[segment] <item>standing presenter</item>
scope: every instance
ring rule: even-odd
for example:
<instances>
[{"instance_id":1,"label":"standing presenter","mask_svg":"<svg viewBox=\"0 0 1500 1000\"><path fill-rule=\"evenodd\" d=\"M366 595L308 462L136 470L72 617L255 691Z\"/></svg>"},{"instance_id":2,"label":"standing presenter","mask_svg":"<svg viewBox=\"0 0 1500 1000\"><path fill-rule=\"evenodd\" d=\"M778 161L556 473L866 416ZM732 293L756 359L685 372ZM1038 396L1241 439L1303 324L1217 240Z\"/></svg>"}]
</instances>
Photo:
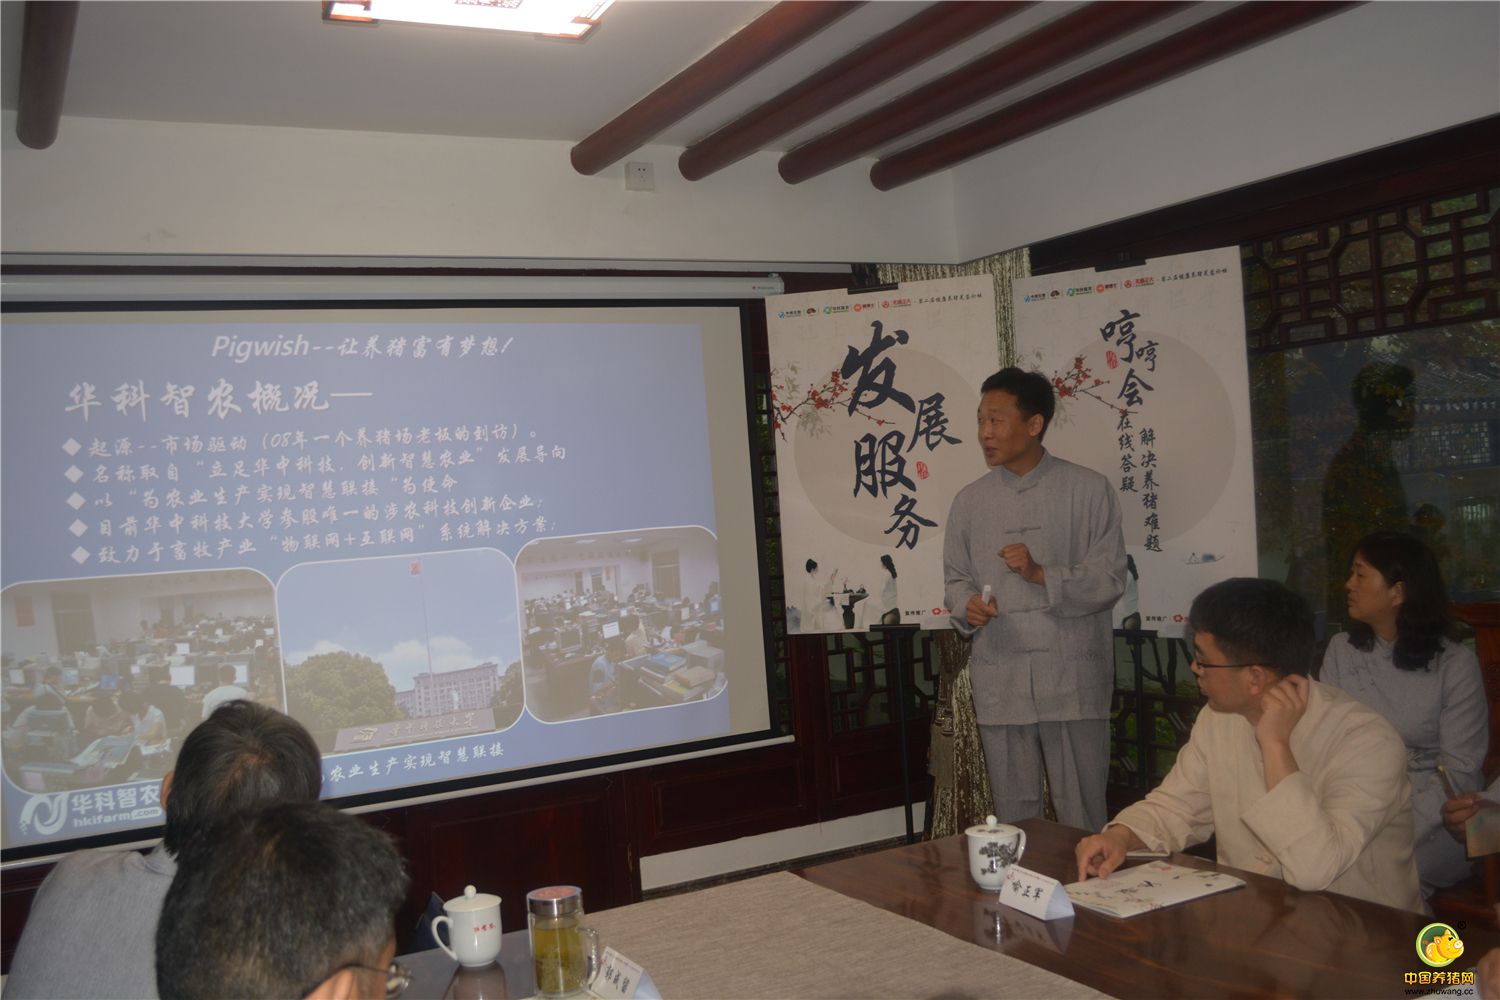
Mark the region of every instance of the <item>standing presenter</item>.
<instances>
[{"instance_id":1,"label":"standing presenter","mask_svg":"<svg viewBox=\"0 0 1500 1000\"><path fill-rule=\"evenodd\" d=\"M987 378L981 388L977 435L990 471L958 493L951 509L944 541L945 595L956 630L972 640L970 668L976 715L987 761L996 815L1006 822L1042 815L1044 773L1060 823L1099 831L1107 819L1105 792L1109 760L1108 720L1114 680L1111 610L1125 589L1126 561L1118 500L1103 475L1050 454L1041 443L1056 408L1052 385L1043 374L1008 367Z\"/></svg>"}]
</instances>

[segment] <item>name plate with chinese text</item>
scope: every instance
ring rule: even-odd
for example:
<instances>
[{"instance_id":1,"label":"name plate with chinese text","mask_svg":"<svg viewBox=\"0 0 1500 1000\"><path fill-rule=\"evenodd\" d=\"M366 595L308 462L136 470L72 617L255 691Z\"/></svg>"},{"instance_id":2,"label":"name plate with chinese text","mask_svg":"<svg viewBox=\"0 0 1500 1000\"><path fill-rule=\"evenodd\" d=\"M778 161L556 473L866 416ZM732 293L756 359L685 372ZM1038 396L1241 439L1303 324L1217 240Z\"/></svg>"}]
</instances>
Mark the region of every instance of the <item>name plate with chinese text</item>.
<instances>
[{"instance_id":1,"label":"name plate with chinese text","mask_svg":"<svg viewBox=\"0 0 1500 1000\"><path fill-rule=\"evenodd\" d=\"M660 1000L660 994L650 976L643 967L611 948L605 948L599 972L588 988L590 995L605 1000Z\"/></svg>"},{"instance_id":2,"label":"name plate with chinese text","mask_svg":"<svg viewBox=\"0 0 1500 1000\"><path fill-rule=\"evenodd\" d=\"M1012 865L1001 888L1000 902L1042 920L1051 920L1074 915L1074 908L1066 892L1061 890L1061 882L1017 865Z\"/></svg>"}]
</instances>

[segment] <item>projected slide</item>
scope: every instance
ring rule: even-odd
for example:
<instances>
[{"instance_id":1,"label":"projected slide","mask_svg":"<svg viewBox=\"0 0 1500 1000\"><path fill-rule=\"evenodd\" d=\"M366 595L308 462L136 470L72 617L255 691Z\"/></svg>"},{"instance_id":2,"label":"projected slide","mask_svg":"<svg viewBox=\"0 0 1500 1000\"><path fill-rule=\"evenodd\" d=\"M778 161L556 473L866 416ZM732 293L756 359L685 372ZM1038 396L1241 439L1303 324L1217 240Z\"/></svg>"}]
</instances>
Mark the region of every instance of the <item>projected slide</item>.
<instances>
[{"instance_id":1,"label":"projected slide","mask_svg":"<svg viewBox=\"0 0 1500 1000\"><path fill-rule=\"evenodd\" d=\"M726 582L719 567L755 559L737 310L657 307L556 311L455 309L7 315L0 338L4 465L0 563L4 712L4 847L16 848L159 825L158 785L190 728L224 699L251 698L298 716L323 749L327 797L415 794L492 775L531 775L767 729L768 716L758 574Z\"/></svg>"}]
</instances>

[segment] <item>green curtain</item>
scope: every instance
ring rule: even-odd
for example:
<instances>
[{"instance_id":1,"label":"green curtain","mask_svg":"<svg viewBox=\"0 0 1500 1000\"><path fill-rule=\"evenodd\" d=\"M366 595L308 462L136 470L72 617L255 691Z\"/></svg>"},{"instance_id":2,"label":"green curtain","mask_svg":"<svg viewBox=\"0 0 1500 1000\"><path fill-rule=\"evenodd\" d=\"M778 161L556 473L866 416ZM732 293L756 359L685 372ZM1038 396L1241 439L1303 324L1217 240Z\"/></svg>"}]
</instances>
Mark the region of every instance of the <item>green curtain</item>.
<instances>
[{"instance_id":1,"label":"green curtain","mask_svg":"<svg viewBox=\"0 0 1500 1000\"><path fill-rule=\"evenodd\" d=\"M960 833L967 827L982 821L993 808L985 761L974 711L968 669L969 643L951 629L937 634L936 643L941 666L937 707L931 729L928 769L933 779L929 824L930 837L942 837ZM1015 363L1011 280L1030 276L1029 254L1024 248L957 265L917 265L881 264L875 270L881 283L929 280L984 274L993 276L997 354L1001 366Z\"/></svg>"},{"instance_id":2,"label":"green curtain","mask_svg":"<svg viewBox=\"0 0 1500 1000\"><path fill-rule=\"evenodd\" d=\"M994 290L998 367L1015 363L1012 283L1013 279L1030 277L1029 252L1022 248L955 265L929 264L879 264L876 269L877 278L882 283L919 281L988 274L992 277Z\"/></svg>"}]
</instances>

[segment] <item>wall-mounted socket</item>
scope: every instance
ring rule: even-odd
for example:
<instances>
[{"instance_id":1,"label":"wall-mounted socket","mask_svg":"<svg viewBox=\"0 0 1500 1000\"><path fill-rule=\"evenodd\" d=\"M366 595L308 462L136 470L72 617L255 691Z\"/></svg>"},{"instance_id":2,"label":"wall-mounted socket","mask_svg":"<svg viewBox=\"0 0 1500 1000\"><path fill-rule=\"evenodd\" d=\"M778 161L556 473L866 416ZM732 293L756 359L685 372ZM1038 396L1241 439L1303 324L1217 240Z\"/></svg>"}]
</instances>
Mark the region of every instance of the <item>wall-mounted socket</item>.
<instances>
[{"instance_id":1,"label":"wall-mounted socket","mask_svg":"<svg viewBox=\"0 0 1500 1000\"><path fill-rule=\"evenodd\" d=\"M625 189L631 191L655 191L653 163L643 161L630 161L625 164Z\"/></svg>"}]
</instances>

